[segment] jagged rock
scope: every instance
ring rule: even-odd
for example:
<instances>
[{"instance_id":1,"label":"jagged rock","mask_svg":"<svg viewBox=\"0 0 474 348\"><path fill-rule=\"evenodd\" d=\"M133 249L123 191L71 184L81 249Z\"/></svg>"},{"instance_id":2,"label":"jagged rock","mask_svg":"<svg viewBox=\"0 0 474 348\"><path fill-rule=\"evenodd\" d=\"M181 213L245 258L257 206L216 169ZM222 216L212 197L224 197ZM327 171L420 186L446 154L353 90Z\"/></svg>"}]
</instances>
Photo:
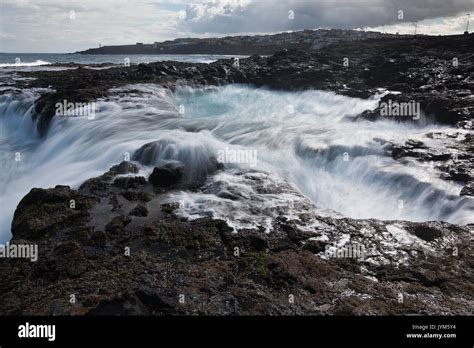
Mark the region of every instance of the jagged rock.
<instances>
[{"instance_id":1,"label":"jagged rock","mask_svg":"<svg viewBox=\"0 0 474 348\"><path fill-rule=\"evenodd\" d=\"M62 229L73 228L81 222L86 220L88 214L87 210L96 202L96 198L82 196L67 186L58 186L53 189L47 189L33 188L19 203L14 215L12 223L12 234L14 238L18 238L35 240L56 232Z\"/></svg>"},{"instance_id":2,"label":"jagged rock","mask_svg":"<svg viewBox=\"0 0 474 348\"><path fill-rule=\"evenodd\" d=\"M150 183L158 187L167 187L173 185L178 184L183 176L185 167L180 163L173 162L164 165L160 167L155 167L149 178Z\"/></svg>"},{"instance_id":3,"label":"jagged rock","mask_svg":"<svg viewBox=\"0 0 474 348\"><path fill-rule=\"evenodd\" d=\"M120 164L112 166L107 172L100 176L86 180L79 188L79 192L86 194L99 194L107 191L112 181L115 176L120 175L132 173L138 173L138 167L134 164L123 160ZM118 178L117 185L126 185L127 179ZM132 185L136 185L140 184L140 179L131 179L136 181Z\"/></svg>"},{"instance_id":4,"label":"jagged rock","mask_svg":"<svg viewBox=\"0 0 474 348\"><path fill-rule=\"evenodd\" d=\"M108 202L111 206L112 204L112 211L115 211L120 209L122 205L121 204L119 201L116 193L110 193Z\"/></svg>"},{"instance_id":5,"label":"jagged rock","mask_svg":"<svg viewBox=\"0 0 474 348\"><path fill-rule=\"evenodd\" d=\"M133 163L126 161L122 161L121 163L112 167L108 170L112 172L116 175L132 173L136 174L139 170L137 166Z\"/></svg>"},{"instance_id":6,"label":"jagged rock","mask_svg":"<svg viewBox=\"0 0 474 348\"><path fill-rule=\"evenodd\" d=\"M111 88L134 83L155 83L172 88L184 81L193 86L218 85L233 83L250 83L254 85L286 90L319 89L355 97L368 98L379 88L403 93L386 95L383 100L405 101L412 100L419 102L423 115L441 123L465 125L472 117L473 108L469 93L472 88L469 79L458 79L463 75L468 76L472 67L471 58L474 41L473 35L453 37L424 36L409 38L389 38L338 43L313 51L289 50L278 52L268 57L253 56L239 61L239 67L235 67L232 59L224 59L208 64L174 62L171 70L168 61L97 70L87 69L74 69L58 71L40 71L24 72L26 76L35 78L24 83L29 87L52 87L55 91L45 93L36 101L34 117L39 118L38 131L44 136L55 113L55 104L64 100L87 102L106 96ZM362 118L376 119L381 117L380 108L361 114ZM350 67L343 69L342 62L350 51ZM399 121L415 122L410 117L395 117ZM454 56L462 63L455 67L451 62Z\"/></svg>"},{"instance_id":7,"label":"jagged rock","mask_svg":"<svg viewBox=\"0 0 474 348\"><path fill-rule=\"evenodd\" d=\"M182 178L183 176L182 186L191 187L201 184L207 176L216 172L216 171L224 169L224 164L217 161L215 157L211 156L207 158L205 154L197 152L195 156L199 159L195 165L183 169ZM172 152L174 153L176 148L179 148L179 144L174 140L165 139L165 140L154 141L143 145L133 154L133 159L145 165L152 165L157 162L161 161L162 155ZM179 161L179 153L178 156L173 158Z\"/></svg>"},{"instance_id":8,"label":"jagged rock","mask_svg":"<svg viewBox=\"0 0 474 348\"><path fill-rule=\"evenodd\" d=\"M142 146L134 153L133 158L134 160L139 162L145 165L152 165L154 161L158 158L160 154L169 142L150 142Z\"/></svg>"},{"instance_id":9,"label":"jagged rock","mask_svg":"<svg viewBox=\"0 0 474 348\"><path fill-rule=\"evenodd\" d=\"M47 227L47 223L25 224L22 219L45 219L54 233L47 233L35 240L40 250L38 262L19 262L7 258L0 263L0 273L5 275L0 285L0 310L6 314L46 314L55 313L101 315L225 314L278 315L293 314L332 315L336 314L353 315L399 315L408 313L449 314L472 314L472 261L473 255L469 241L473 229L440 222L422 223L351 219L301 215L299 220L291 221L282 216L276 219L270 234L258 229L244 229L234 232L225 221L206 218L187 221L172 214L177 204L160 202L159 195L150 195L142 185L137 191L117 191L117 187L110 185L105 194L110 196L143 194L157 204L170 209L149 209L142 203L135 204L127 216L121 213L124 206L118 208L113 218L100 227L96 222L104 219L102 193L85 197L67 187L58 186L52 189L33 189L22 201L15 214L17 227L15 238L34 238ZM327 257L326 248L341 240L342 236L350 236L350 244L365 245L367 255L363 259ZM78 198L81 215L62 220L68 207L63 202L71 197ZM71 308L58 302L58 298L66 298L81 288L80 300ZM316 222L317 231L309 231L298 227ZM399 291L405 294L403 306L396 301ZM186 304L178 304L178 294L186 294ZM295 295L295 304L288 304L288 294ZM130 247L130 257L123 254L124 247ZM276 187L268 193L279 192ZM44 205L55 207L45 210Z\"/></svg>"},{"instance_id":10,"label":"jagged rock","mask_svg":"<svg viewBox=\"0 0 474 348\"><path fill-rule=\"evenodd\" d=\"M88 180L77 191L61 186L51 189L32 189L19 204L12 223L14 241L35 241L40 251L38 262L20 262L11 258L0 261L0 313L7 315L42 315L53 313L77 315L178 314L207 315L335 315L405 315L410 314L473 315L472 225L460 226L439 222L386 221L319 216L307 208L292 221L280 216L274 220L269 233L263 228L233 230L225 221L206 218L187 220L172 213L178 206L164 199L168 190L187 180L185 168L179 164L155 168L148 182L116 176L138 173L138 166L129 162L122 162L99 177ZM471 83L469 79L457 79L458 74L468 76L472 69L471 59L474 35L447 40L442 37L422 37L361 41L330 46L315 52L286 50L269 57L242 58L237 69L230 58L210 64L178 63L158 63L98 70L80 69L21 73L35 79L22 82L27 87L52 87L36 101L34 117L39 118L38 129L43 137L53 116L55 103L64 99L81 102L108 96L111 88L136 83L155 83L171 88L184 81L195 86L241 82L282 90L322 89L345 95L369 98L380 88L403 93L386 95L383 100L415 100L419 102L426 122L440 122L460 127L464 133L472 128ZM397 160L438 161L447 179L467 182L460 194L471 193L473 136L455 138L441 151L431 148L429 142L415 140L402 144L385 144ZM361 259L328 256L327 246L363 245L366 253ZM157 144L145 144L132 158L146 165L153 165L160 154ZM192 189L208 174L223 167L212 157L203 167ZM73 308L60 301L81 289L80 299ZM257 188L258 193L280 194L282 187ZM359 116L375 120L382 117L378 108ZM351 51L349 70L342 67L342 60ZM186 303L177 305L179 294L186 294ZM462 64L453 68L451 58L456 56ZM288 302L289 293L296 297L293 305ZM124 247L130 247L130 257L123 254ZM404 303L398 303L397 296L404 294ZM230 199L241 200L238 195L231 193ZM75 209L67 203L75 199Z\"/></svg>"},{"instance_id":11,"label":"jagged rock","mask_svg":"<svg viewBox=\"0 0 474 348\"><path fill-rule=\"evenodd\" d=\"M147 309L137 297L129 294L125 295L125 294L117 298L110 300L104 300L100 302L97 306L89 310L86 314L90 316L101 316L124 315L150 315L150 313Z\"/></svg>"},{"instance_id":12,"label":"jagged rock","mask_svg":"<svg viewBox=\"0 0 474 348\"><path fill-rule=\"evenodd\" d=\"M460 193L461 196L474 196L474 181L470 181L463 187Z\"/></svg>"},{"instance_id":13,"label":"jagged rock","mask_svg":"<svg viewBox=\"0 0 474 348\"><path fill-rule=\"evenodd\" d=\"M123 215L119 216L115 217L107 224L105 228L106 232L113 233L117 233L122 231L125 226L131 222L131 218Z\"/></svg>"},{"instance_id":14,"label":"jagged rock","mask_svg":"<svg viewBox=\"0 0 474 348\"><path fill-rule=\"evenodd\" d=\"M146 205L139 203L130 211L129 215L139 216L140 217L144 217L148 215L148 210L146 206Z\"/></svg>"},{"instance_id":15,"label":"jagged rock","mask_svg":"<svg viewBox=\"0 0 474 348\"><path fill-rule=\"evenodd\" d=\"M414 225L412 231L411 229L411 233L415 234L418 237L426 241L432 241L442 236L442 229L440 229L430 225L429 223L424 223L426 224L418 224Z\"/></svg>"},{"instance_id":16,"label":"jagged rock","mask_svg":"<svg viewBox=\"0 0 474 348\"><path fill-rule=\"evenodd\" d=\"M130 191L125 191L120 193L122 196L129 201L137 201L146 202L150 201L153 197L152 193L138 191L140 192Z\"/></svg>"},{"instance_id":17,"label":"jagged rock","mask_svg":"<svg viewBox=\"0 0 474 348\"><path fill-rule=\"evenodd\" d=\"M145 178L141 176L136 176L132 177L126 176L128 177L119 177L114 180L113 185L124 189L136 189L146 184L146 180Z\"/></svg>"},{"instance_id":18,"label":"jagged rock","mask_svg":"<svg viewBox=\"0 0 474 348\"><path fill-rule=\"evenodd\" d=\"M109 186L109 185L104 179L100 177L95 177L97 178L91 178L86 181L79 187L79 191L85 193L92 193L92 194L100 192L105 192Z\"/></svg>"},{"instance_id":19,"label":"jagged rock","mask_svg":"<svg viewBox=\"0 0 474 348\"><path fill-rule=\"evenodd\" d=\"M96 246L105 246L107 241L107 235L102 231L96 231L90 236L90 240L89 243Z\"/></svg>"},{"instance_id":20,"label":"jagged rock","mask_svg":"<svg viewBox=\"0 0 474 348\"><path fill-rule=\"evenodd\" d=\"M149 288L141 287L135 291L135 295L146 305L150 308L152 312L163 313L172 313L177 311L173 311L177 304L178 303L176 298L172 298L168 296L164 296L157 293Z\"/></svg>"}]
</instances>

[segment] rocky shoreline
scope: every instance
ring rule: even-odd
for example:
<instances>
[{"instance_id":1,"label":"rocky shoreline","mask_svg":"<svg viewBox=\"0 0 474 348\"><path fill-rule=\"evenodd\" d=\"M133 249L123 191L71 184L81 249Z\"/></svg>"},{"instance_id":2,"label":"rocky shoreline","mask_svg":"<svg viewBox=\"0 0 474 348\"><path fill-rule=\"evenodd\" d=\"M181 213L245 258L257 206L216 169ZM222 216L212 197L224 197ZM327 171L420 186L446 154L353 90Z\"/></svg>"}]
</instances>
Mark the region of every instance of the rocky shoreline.
<instances>
[{"instance_id":1,"label":"rocky shoreline","mask_svg":"<svg viewBox=\"0 0 474 348\"><path fill-rule=\"evenodd\" d=\"M173 89L180 85L187 85L196 87L221 85L234 83L249 84L283 90L298 90L313 89L326 90L353 97L368 98L382 91L387 91L380 102L406 103L417 102L420 107L421 118L416 120L405 116L390 116L401 122L437 123L457 126L460 131L450 145L460 151L448 151L440 157L425 150L429 154L425 157L446 172L446 177L464 182L466 186L463 194L471 195L474 179L473 136L464 132L473 130L472 116L474 109L472 93L474 89L473 52L474 34L447 38L441 37L390 38L338 43L317 51L281 51L269 57L254 56L236 61L230 59L218 61L210 64L196 63L162 62L98 70L84 68L62 71L43 71L23 74L36 79L24 82L25 87L53 88L52 92L42 94L35 104L38 131L43 135L47 133L49 124L55 113L56 103L66 100L82 103L108 97L113 93L110 89L136 83L155 83L167 88ZM396 148L403 147L403 151L394 150L394 159L406 156L420 158L412 145L394 144ZM383 116L380 107L372 111L365 111L358 117L375 121Z\"/></svg>"},{"instance_id":2,"label":"rocky shoreline","mask_svg":"<svg viewBox=\"0 0 474 348\"><path fill-rule=\"evenodd\" d=\"M13 244L34 243L39 245L39 261L11 259L0 261L0 312L13 315L164 315L168 314L335 315L404 315L413 314L472 315L474 311L473 256L471 242L474 225L461 226L440 222L381 221L322 216L302 196L296 218L277 216L272 223L272 233L257 229L233 230L225 221L206 218L187 220L176 214L180 203L167 201L168 193L184 188L198 192L205 189L206 178L225 169L215 158L209 158L205 172L189 181L189 169L181 163L155 167L149 178L139 174L152 144L146 144L130 160L118 164L99 177L87 180L77 190L63 185L48 189L33 188L19 203L12 224ZM397 117L400 122L430 122L455 126L458 132L426 135L443 146L432 147L430 142L411 140L403 144L391 144L391 157L409 164L411 160L431 163L443 172L442 179L459 181L465 185L460 194L472 200L474 150L472 131L474 52L474 34L456 37L416 37L408 39L384 39L342 43L316 51L281 51L269 57L254 56L239 61L222 60L209 64L164 62L96 70L81 67L71 70L21 73L35 79L18 82L18 87L50 88L36 101L35 114L40 134L46 135L57 101L88 102L112 96L110 89L136 83L156 83L172 89L179 85L208 86L243 83L285 90L321 89L364 99L385 91L382 102L418 101L422 118ZM260 175L244 170L242 174L263 194L273 195L293 190L285 184L262 186ZM346 245L363 246L363 255L340 257L328 251L342 249ZM355 117L374 121L384 116L380 107Z\"/></svg>"},{"instance_id":3,"label":"rocky shoreline","mask_svg":"<svg viewBox=\"0 0 474 348\"><path fill-rule=\"evenodd\" d=\"M297 220L282 218L275 220L271 234L256 230L241 230L236 233L223 221L205 218L188 221L174 214L177 204L164 203L163 196L183 183L181 177L168 168L156 168L149 180L137 175L137 164L122 162L100 177L88 180L76 191L64 185L49 189L34 189L19 203L12 225L13 243L22 244L35 243L39 245L39 261L11 260L0 263L0 272L2 276L0 306L2 313L20 315L83 315L214 314L289 315L293 314L340 315L400 315L413 314L472 315L472 270L473 258L470 242L473 226L462 227L440 222L415 223L402 221L361 220L316 216L309 206L303 207ZM365 254L354 257L338 257L327 253L328 246L337 246L348 235L351 245L363 245ZM301 221L315 225L313 231L300 230ZM269 188L268 195L277 193ZM76 303L69 302L71 294Z\"/></svg>"}]
</instances>

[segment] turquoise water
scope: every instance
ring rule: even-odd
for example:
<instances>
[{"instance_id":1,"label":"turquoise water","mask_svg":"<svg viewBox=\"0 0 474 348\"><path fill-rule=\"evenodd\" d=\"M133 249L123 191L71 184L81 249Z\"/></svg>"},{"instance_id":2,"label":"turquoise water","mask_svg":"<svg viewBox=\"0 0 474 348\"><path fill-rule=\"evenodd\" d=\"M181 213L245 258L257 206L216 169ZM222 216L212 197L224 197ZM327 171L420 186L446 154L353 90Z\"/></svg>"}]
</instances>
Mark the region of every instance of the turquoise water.
<instances>
[{"instance_id":1,"label":"turquoise water","mask_svg":"<svg viewBox=\"0 0 474 348\"><path fill-rule=\"evenodd\" d=\"M237 228L253 228L258 225L271 225L272 212L280 206L288 206L287 213L297 208L299 197L304 196L317 208L327 209L355 218L399 219L417 221L441 220L462 224L472 223L474 207L471 198L458 196L462 185L440 179L438 170L414 159L407 163L394 160L386 147L389 142L403 143L409 139L419 139L438 147L436 139L428 139L423 135L443 128L438 125L415 126L386 120L375 122L353 122L349 118L377 106L380 96L367 100L346 97L323 91L281 92L238 85L204 89L181 88L173 93L156 85L134 85L120 88L128 96L116 95L106 100L96 100L96 118L78 117L54 118L46 138L40 138L30 112L41 91L25 90L20 93L8 92L0 95L0 127L4 131L0 141L3 168L0 172L0 243L11 237L10 226L15 208L22 197L34 187L48 188L60 184L76 188L86 179L100 175L113 165L125 159L125 154L133 155L144 144L155 141L160 149L149 167L142 167L142 175L147 175L155 165L168 161L181 161L193 174L202 172L210 156L218 158L221 152L257 155L226 164L226 170L208 178L207 186L200 192L176 191L170 199L184 202L180 214L187 217L211 216L224 219ZM255 187L256 183L274 186L283 181L292 187L282 194L267 194ZM21 161L14 161L14 155L21 152ZM246 175L250 169L253 180ZM237 198L229 199L229 193Z\"/></svg>"}]
</instances>

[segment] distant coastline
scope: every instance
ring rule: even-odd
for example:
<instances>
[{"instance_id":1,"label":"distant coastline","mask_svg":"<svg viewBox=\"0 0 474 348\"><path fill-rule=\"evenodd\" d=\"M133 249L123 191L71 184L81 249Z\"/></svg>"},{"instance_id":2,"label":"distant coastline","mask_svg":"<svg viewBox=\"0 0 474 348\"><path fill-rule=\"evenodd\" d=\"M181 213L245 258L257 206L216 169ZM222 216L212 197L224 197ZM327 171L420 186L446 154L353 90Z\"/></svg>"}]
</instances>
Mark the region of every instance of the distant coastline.
<instances>
[{"instance_id":1,"label":"distant coastline","mask_svg":"<svg viewBox=\"0 0 474 348\"><path fill-rule=\"evenodd\" d=\"M269 35L239 36L230 36L219 38L179 38L174 40L147 44L141 42L131 45L103 46L96 48L92 48L82 51L74 52L81 54L198 54L233 55L235 54L244 55L270 55L281 49L318 49L336 42L381 38L384 37L402 37L402 35L390 34L368 31L332 29L330 30L322 29L316 30L307 30L291 32L285 32Z\"/></svg>"}]
</instances>

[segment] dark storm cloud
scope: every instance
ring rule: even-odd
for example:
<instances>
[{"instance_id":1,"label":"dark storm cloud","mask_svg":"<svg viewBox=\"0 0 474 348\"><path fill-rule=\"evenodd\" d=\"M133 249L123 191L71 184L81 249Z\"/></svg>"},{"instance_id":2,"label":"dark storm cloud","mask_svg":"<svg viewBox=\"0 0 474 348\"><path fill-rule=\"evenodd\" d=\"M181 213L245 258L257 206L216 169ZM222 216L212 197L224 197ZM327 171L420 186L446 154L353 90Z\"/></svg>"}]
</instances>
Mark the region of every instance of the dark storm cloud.
<instances>
[{"instance_id":1,"label":"dark storm cloud","mask_svg":"<svg viewBox=\"0 0 474 348\"><path fill-rule=\"evenodd\" d=\"M274 31L305 29L324 27L349 29L353 28L372 27L404 22L410 22L439 17L449 16L474 9L473 0L358 0L278 0L218 0L210 2L188 5L187 10L187 17L184 23L191 32L199 33L276 32ZM294 20L289 19L289 11L294 11ZM398 18L399 10L403 10L403 19Z\"/></svg>"}]
</instances>

